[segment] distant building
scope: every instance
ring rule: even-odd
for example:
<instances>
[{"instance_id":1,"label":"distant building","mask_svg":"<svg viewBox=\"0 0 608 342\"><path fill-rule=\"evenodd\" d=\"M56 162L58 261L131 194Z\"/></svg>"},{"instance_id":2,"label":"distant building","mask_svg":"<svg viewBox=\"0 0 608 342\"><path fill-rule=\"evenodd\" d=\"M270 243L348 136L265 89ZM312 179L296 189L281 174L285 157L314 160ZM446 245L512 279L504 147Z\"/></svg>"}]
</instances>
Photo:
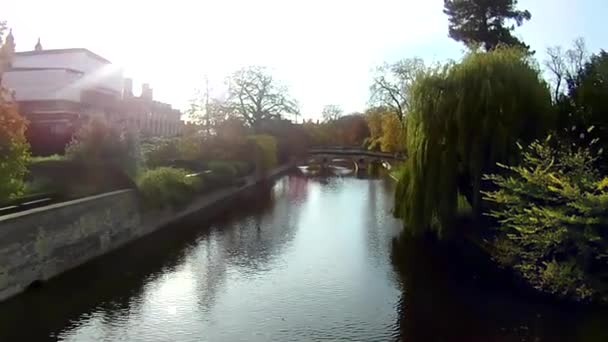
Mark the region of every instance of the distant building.
<instances>
[{"instance_id":1,"label":"distant building","mask_svg":"<svg viewBox=\"0 0 608 342\"><path fill-rule=\"evenodd\" d=\"M171 108L171 105L153 100L153 91L148 84L143 84L140 97L133 96L132 89L132 80L125 77L121 105L121 109L123 114L121 117L128 126L137 128L143 136L175 136L181 133L185 123L181 119L181 111Z\"/></svg>"},{"instance_id":2,"label":"distant building","mask_svg":"<svg viewBox=\"0 0 608 342\"><path fill-rule=\"evenodd\" d=\"M39 39L34 51L14 52L2 76L2 85L13 90L19 105L20 113L29 120L28 139L35 154L44 154L61 152L76 130L84 123L93 118L101 118L112 124L132 127L140 130L144 135L157 136L171 136L179 134L182 125L180 112L169 105L152 100L152 89L147 85L142 86L142 95L137 97L132 94L132 80L123 78L122 71L104 58L86 49L79 48L44 50ZM14 42L11 34L11 40L14 50Z\"/></svg>"}]
</instances>

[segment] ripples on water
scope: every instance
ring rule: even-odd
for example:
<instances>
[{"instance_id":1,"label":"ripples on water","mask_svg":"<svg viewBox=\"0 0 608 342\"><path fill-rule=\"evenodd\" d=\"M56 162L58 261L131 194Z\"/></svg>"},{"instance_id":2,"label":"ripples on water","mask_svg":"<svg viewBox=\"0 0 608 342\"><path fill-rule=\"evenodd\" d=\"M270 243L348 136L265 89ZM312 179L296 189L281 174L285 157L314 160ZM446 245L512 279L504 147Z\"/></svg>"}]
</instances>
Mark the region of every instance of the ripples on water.
<instances>
[{"instance_id":1,"label":"ripples on water","mask_svg":"<svg viewBox=\"0 0 608 342\"><path fill-rule=\"evenodd\" d=\"M366 341L390 340L397 331L398 316L395 309L400 297L400 288L390 262L391 240L400 227L390 214L392 200L391 187L382 181L345 177L310 179L297 174L280 179L272 188L232 207L229 214L208 225L203 222L168 228L157 237L150 238L50 282L40 291L22 296L0 307L1 326L7 336L68 341ZM8 322L26 321L34 330L10 328ZM7 310L20 306L20 312L10 318Z\"/></svg>"},{"instance_id":2,"label":"ripples on water","mask_svg":"<svg viewBox=\"0 0 608 342\"><path fill-rule=\"evenodd\" d=\"M211 223L193 221L170 227L49 282L41 288L0 304L0 341L297 341L461 341L465 342L518 341L608 341L608 315L605 310L580 310L531 301L516 294L510 288L484 285L476 271L465 267L450 254L438 253L435 246L409 239L401 239L394 254L392 244L401 226L391 215L394 184L390 181L357 178L339 170L340 177L308 178L298 173L281 178L272 188L261 189L256 196L235 204L227 214Z\"/></svg>"}]
</instances>

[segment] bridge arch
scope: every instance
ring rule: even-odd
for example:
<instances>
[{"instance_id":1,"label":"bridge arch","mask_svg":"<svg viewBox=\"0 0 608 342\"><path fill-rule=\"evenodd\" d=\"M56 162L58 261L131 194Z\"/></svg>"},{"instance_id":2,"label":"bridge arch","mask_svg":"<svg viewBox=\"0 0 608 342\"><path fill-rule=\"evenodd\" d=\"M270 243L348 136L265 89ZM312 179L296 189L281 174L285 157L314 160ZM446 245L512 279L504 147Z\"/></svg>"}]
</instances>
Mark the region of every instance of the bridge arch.
<instances>
[{"instance_id":1,"label":"bridge arch","mask_svg":"<svg viewBox=\"0 0 608 342\"><path fill-rule=\"evenodd\" d=\"M340 159L349 159L353 162L356 171L366 169L368 164L374 162L382 164L386 163L390 169L391 162L403 160L406 159L401 156L390 153L371 151L359 148L339 147L321 147L311 148L309 151L309 155L320 159L322 166L329 164L332 161Z\"/></svg>"}]
</instances>

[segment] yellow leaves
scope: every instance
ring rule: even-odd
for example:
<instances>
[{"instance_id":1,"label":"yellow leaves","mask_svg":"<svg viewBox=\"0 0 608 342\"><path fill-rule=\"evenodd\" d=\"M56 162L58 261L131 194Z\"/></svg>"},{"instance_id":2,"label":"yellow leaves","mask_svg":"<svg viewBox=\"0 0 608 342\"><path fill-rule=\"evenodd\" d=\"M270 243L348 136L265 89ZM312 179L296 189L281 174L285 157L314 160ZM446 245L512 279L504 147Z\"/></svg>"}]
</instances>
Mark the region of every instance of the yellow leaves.
<instances>
[{"instance_id":1,"label":"yellow leaves","mask_svg":"<svg viewBox=\"0 0 608 342\"><path fill-rule=\"evenodd\" d=\"M382 118L382 130L383 134L380 140L381 142L381 148L383 152L396 152L404 150L405 141L404 130L401 124L396 115L392 114L385 114Z\"/></svg>"},{"instance_id":2,"label":"yellow leaves","mask_svg":"<svg viewBox=\"0 0 608 342\"><path fill-rule=\"evenodd\" d=\"M601 191L604 190L608 190L608 177L604 177L597 185L597 189Z\"/></svg>"}]
</instances>

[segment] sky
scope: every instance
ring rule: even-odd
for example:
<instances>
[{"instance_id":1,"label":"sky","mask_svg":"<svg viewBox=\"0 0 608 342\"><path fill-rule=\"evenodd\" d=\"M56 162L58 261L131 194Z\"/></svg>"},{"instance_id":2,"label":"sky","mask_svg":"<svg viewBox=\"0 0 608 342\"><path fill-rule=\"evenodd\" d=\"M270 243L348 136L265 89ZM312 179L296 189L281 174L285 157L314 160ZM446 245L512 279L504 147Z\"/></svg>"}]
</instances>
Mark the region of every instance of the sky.
<instances>
[{"instance_id":1,"label":"sky","mask_svg":"<svg viewBox=\"0 0 608 342\"><path fill-rule=\"evenodd\" d=\"M174 0L106 0L102 1L66 0L10 0L3 4L0 20L6 20L13 31L18 51L32 50L39 36L45 49L68 48L86 48L106 58L124 69L124 76L134 78L135 86L147 82L153 86L155 98L181 109L186 108L196 89L204 87L206 74L214 91L221 93L223 81L233 70L249 65L266 65L277 78L289 87L290 94L299 101L304 118L318 119L324 104L340 105L346 112L363 111L367 105L373 67L379 64L416 56L431 62L460 58L466 48L448 37L447 17L443 13L443 0L205 0L192 1ZM537 51L537 59L542 60L547 47L556 45L569 46L576 37L584 37L591 52L608 49L608 0L520 0L518 7L532 12L532 20L516 30L516 34Z\"/></svg>"}]
</instances>

